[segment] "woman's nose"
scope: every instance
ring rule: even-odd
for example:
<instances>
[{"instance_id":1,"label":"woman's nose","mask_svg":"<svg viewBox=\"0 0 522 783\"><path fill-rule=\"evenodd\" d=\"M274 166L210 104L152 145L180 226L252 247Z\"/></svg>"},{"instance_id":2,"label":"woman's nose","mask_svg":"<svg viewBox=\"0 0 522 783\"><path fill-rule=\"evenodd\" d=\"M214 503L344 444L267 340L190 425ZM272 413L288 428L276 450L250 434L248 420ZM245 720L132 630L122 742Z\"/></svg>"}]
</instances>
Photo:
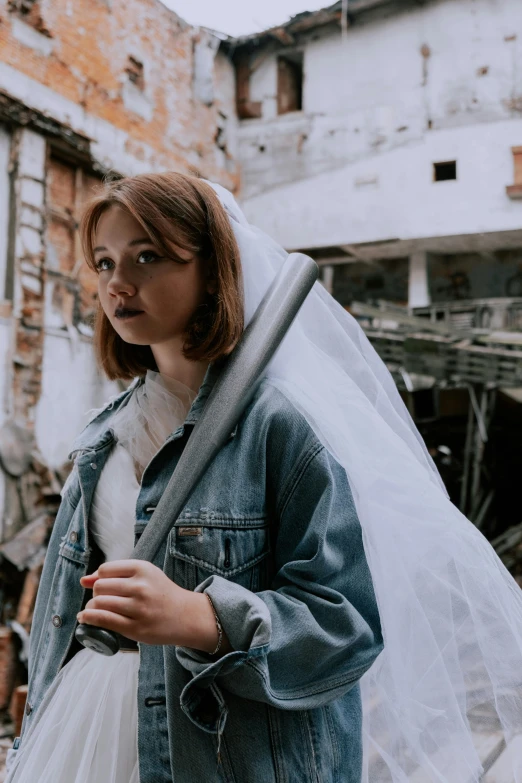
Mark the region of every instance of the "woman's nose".
<instances>
[{"instance_id":1,"label":"woman's nose","mask_svg":"<svg viewBox=\"0 0 522 783\"><path fill-rule=\"evenodd\" d=\"M136 287L128 275L125 275L121 269L116 268L113 273L107 286L108 293L113 296L119 296L123 294L129 296L135 295L136 291Z\"/></svg>"}]
</instances>

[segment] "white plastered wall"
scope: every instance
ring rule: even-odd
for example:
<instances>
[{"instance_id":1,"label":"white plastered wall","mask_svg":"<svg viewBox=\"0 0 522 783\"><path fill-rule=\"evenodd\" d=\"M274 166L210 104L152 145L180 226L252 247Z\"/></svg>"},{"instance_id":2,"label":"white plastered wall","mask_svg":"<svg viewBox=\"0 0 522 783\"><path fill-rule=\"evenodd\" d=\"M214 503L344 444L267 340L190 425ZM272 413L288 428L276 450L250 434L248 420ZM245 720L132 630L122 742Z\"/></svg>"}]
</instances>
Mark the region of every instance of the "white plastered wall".
<instances>
[{"instance_id":1,"label":"white plastered wall","mask_svg":"<svg viewBox=\"0 0 522 783\"><path fill-rule=\"evenodd\" d=\"M304 50L304 82L303 111L276 116L276 53L260 52L251 82L251 101L263 101L263 118L239 123L239 155L243 169L243 205L249 218L288 248L363 243L387 240L517 230L522 224L522 202L509 200L505 188L513 182L512 147L522 145L522 3L511 0L434 0L402 11L388 8L349 27L344 43L339 30L316 30L300 48ZM457 181L433 183L434 162L457 160Z\"/></svg>"}]
</instances>

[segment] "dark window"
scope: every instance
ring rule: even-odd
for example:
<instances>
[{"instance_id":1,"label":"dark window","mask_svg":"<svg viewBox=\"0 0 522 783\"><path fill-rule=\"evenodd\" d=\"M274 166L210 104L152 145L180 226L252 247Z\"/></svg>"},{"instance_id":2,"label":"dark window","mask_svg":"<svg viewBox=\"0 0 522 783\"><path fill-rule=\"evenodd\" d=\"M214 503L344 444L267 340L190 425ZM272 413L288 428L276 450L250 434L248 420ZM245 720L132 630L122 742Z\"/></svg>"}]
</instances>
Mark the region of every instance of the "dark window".
<instances>
[{"instance_id":1,"label":"dark window","mask_svg":"<svg viewBox=\"0 0 522 783\"><path fill-rule=\"evenodd\" d=\"M126 70L130 81L138 87L138 89L143 90L145 86L144 81L144 68L143 64L133 57L129 55Z\"/></svg>"},{"instance_id":2,"label":"dark window","mask_svg":"<svg viewBox=\"0 0 522 783\"><path fill-rule=\"evenodd\" d=\"M16 11L22 15L25 16L30 14L34 5L36 4L36 0L10 0L9 7L11 11Z\"/></svg>"},{"instance_id":3,"label":"dark window","mask_svg":"<svg viewBox=\"0 0 522 783\"><path fill-rule=\"evenodd\" d=\"M251 55L247 52L242 52L235 58L236 74L236 94L237 110L239 119L245 119L260 118L262 115L262 103L259 101L251 101L250 94L250 82L252 70L251 61Z\"/></svg>"},{"instance_id":4,"label":"dark window","mask_svg":"<svg viewBox=\"0 0 522 783\"><path fill-rule=\"evenodd\" d=\"M522 296L522 247L509 249L499 249L486 254L474 253L430 254L429 267L429 287L433 303L489 298L518 297Z\"/></svg>"},{"instance_id":5,"label":"dark window","mask_svg":"<svg viewBox=\"0 0 522 783\"><path fill-rule=\"evenodd\" d=\"M277 96L278 114L284 114L290 112L302 110L303 78L303 55L300 51L287 55L278 57L278 75Z\"/></svg>"},{"instance_id":6,"label":"dark window","mask_svg":"<svg viewBox=\"0 0 522 783\"><path fill-rule=\"evenodd\" d=\"M447 161L445 162L434 163L434 173L433 177L435 182L451 180L457 180L457 161Z\"/></svg>"},{"instance_id":7,"label":"dark window","mask_svg":"<svg viewBox=\"0 0 522 783\"><path fill-rule=\"evenodd\" d=\"M359 261L336 265L333 286L333 294L340 304L348 308L353 301L376 304L380 299L406 306L408 298L409 258L403 257L388 259L381 259L372 264Z\"/></svg>"},{"instance_id":8,"label":"dark window","mask_svg":"<svg viewBox=\"0 0 522 783\"><path fill-rule=\"evenodd\" d=\"M438 418L438 390L435 388L428 388L426 389L418 389L410 393L410 411L415 421L429 421Z\"/></svg>"},{"instance_id":9,"label":"dark window","mask_svg":"<svg viewBox=\"0 0 522 783\"><path fill-rule=\"evenodd\" d=\"M508 196L513 199L522 199L522 146L512 147L512 151L514 164L514 182L506 187L506 191Z\"/></svg>"},{"instance_id":10,"label":"dark window","mask_svg":"<svg viewBox=\"0 0 522 783\"><path fill-rule=\"evenodd\" d=\"M52 35L46 27L41 15L40 0L9 0L8 6L8 10L17 14L28 24L47 37L52 37Z\"/></svg>"}]
</instances>

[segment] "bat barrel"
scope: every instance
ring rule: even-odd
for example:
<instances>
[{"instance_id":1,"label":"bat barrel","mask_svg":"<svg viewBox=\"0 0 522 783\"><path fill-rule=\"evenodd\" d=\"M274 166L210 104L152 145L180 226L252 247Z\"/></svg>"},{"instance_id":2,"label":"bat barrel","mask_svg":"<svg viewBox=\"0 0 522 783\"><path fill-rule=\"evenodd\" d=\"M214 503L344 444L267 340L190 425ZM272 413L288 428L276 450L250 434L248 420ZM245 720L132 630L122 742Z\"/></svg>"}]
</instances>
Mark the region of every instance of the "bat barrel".
<instances>
[{"instance_id":1,"label":"bat barrel","mask_svg":"<svg viewBox=\"0 0 522 783\"><path fill-rule=\"evenodd\" d=\"M240 418L254 394L257 382L282 341L318 276L318 268L314 261L304 254L295 253L289 255L276 278L266 294L216 382L167 486L134 551L132 558L152 561L175 520L179 515L198 482Z\"/></svg>"},{"instance_id":2,"label":"bat barrel","mask_svg":"<svg viewBox=\"0 0 522 783\"><path fill-rule=\"evenodd\" d=\"M266 294L218 378L163 494L130 558L152 561L200 479L236 424L253 396L258 382L295 318L318 276L318 268L314 261L304 254L295 253L289 255ZM82 624L77 627L75 634L80 643L105 655L113 655L121 648L119 635L102 628Z\"/></svg>"}]
</instances>

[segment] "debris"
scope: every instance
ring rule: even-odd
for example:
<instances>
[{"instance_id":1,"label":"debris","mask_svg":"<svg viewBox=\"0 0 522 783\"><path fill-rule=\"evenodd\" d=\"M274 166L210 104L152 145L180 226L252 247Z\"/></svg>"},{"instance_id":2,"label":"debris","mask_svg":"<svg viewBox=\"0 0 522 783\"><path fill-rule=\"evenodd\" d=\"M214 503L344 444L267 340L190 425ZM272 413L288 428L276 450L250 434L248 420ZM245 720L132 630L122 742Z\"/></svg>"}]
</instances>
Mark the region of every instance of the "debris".
<instances>
[{"instance_id":1,"label":"debris","mask_svg":"<svg viewBox=\"0 0 522 783\"><path fill-rule=\"evenodd\" d=\"M522 532L519 540L515 534L502 539L506 527L512 530L512 515L519 506L514 496L505 497L510 491L515 493L518 452L512 438L516 420L522 419L522 411L514 412L522 400L522 325L519 318L521 299L491 299L434 305L413 311L393 303L378 301L376 305L354 302L350 308L390 371L448 487L451 499L469 519L491 539L507 546L503 559L514 575L522 577ZM499 404L511 423L508 427L499 423ZM460 401L456 408L447 402L458 393ZM506 466L514 475L506 479ZM512 405L508 413L506 399Z\"/></svg>"},{"instance_id":2,"label":"debris","mask_svg":"<svg viewBox=\"0 0 522 783\"><path fill-rule=\"evenodd\" d=\"M19 654L19 660L27 664L29 655L29 634L25 628L17 621L12 621L10 624L11 629L18 637L21 643Z\"/></svg>"},{"instance_id":3,"label":"debris","mask_svg":"<svg viewBox=\"0 0 522 783\"><path fill-rule=\"evenodd\" d=\"M34 444L34 438L27 430L12 421L6 421L0 429L0 467L13 478L17 478L24 474L29 468L31 460L31 454Z\"/></svg>"},{"instance_id":4,"label":"debris","mask_svg":"<svg viewBox=\"0 0 522 783\"><path fill-rule=\"evenodd\" d=\"M48 534L52 526L53 519L49 514L43 513L27 525L8 542L0 546L0 553L12 563L20 570L29 568L33 569L39 566L44 561L46 546L45 545Z\"/></svg>"},{"instance_id":5,"label":"debris","mask_svg":"<svg viewBox=\"0 0 522 783\"><path fill-rule=\"evenodd\" d=\"M28 685L21 685L14 690L10 704L9 711L11 717L14 725L14 736L20 736L22 723L24 714L28 691Z\"/></svg>"},{"instance_id":6,"label":"debris","mask_svg":"<svg viewBox=\"0 0 522 783\"><path fill-rule=\"evenodd\" d=\"M4 626L0 628L0 710L6 709L9 703L15 680L16 662L16 652L12 640L13 633L11 629Z\"/></svg>"},{"instance_id":7,"label":"debris","mask_svg":"<svg viewBox=\"0 0 522 783\"><path fill-rule=\"evenodd\" d=\"M490 542L499 557L507 568L512 571L522 569L522 523L511 527Z\"/></svg>"}]
</instances>

